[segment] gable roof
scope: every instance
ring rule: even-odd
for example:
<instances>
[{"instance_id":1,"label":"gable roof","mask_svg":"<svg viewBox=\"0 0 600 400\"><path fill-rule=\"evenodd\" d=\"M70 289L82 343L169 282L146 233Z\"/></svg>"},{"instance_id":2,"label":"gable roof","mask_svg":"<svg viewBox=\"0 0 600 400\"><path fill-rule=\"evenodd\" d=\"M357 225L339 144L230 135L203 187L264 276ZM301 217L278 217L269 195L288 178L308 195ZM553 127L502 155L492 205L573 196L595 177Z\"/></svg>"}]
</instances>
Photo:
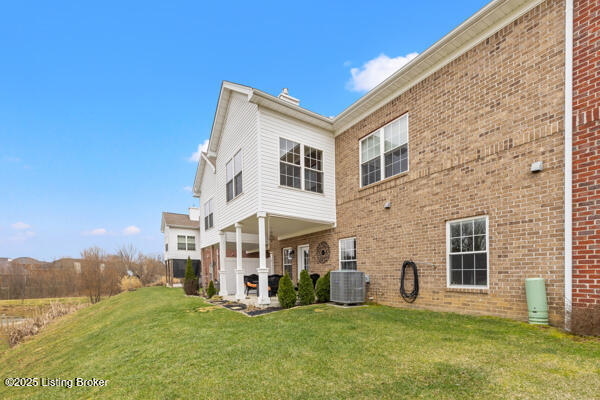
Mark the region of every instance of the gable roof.
<instances>
[{"instance_id":1,"label":"gable roof","mask_svg":"<svg viewBox=\"0 0 600 400\"><path fill-rule=\"evenodd\" d=\"M165 232L164 231L165 226L174 227L184 228L199 229L199 221L194 221L190 219L188 214L180 214L178 213L162 212L161 232Z\"/></svg>"}]
</instances>

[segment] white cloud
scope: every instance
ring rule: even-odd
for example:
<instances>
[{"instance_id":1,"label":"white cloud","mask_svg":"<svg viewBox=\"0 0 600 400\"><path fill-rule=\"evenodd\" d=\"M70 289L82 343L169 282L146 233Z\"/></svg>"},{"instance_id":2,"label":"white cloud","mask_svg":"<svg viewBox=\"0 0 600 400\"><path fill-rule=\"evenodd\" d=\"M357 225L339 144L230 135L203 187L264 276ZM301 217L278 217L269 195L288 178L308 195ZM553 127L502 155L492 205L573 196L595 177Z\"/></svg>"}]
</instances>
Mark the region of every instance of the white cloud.
<instances>
[{"instance_id":1,"label":"white cloud","mask_svg":"<svg viewBox=\"0 0 600 400\"><path fill-rule=\"evenodd\" d=\"M31 228L31 226L30 225L20 221L11 225L12 228L16 230L25 230Z\"/></svg>"},{"instance_id":2,"label":"white cloud","mask_svg":"<svg viewBox=\"0 0 600 400\"><path fill-rule=\"evenodd\" d=\"M137 227L132 225L127 227L123 230L123 234L128 236L133 235L139 234L141 231L141 229Z\"/></svg>"},{"instance_id":3,"label":"white cloud","mask_svg":"<svg viewBox=\"0 0 600 400\"><path fill-rule=\"evenodd\" d=\"M391 58L382 53L377 57L366 62L359 68L351 68L350 72L352 76L347 84L347 88L352 91L363 92L372 89L417 56L419 54L415 52L402 56Z\"/></svg>"},{"instance_id":4,"label":"white cloud","mask_svg":"<svg viewBox=\"0 0 600 400\"><path fill-rule=\"evenodd\" d=\"M198 147L197 151L192 154L188 159L188 161L193 162L197 162L199 161L201 156L201 152L206 152L206 151L208 147L209 140L205 140L203 143L198 145Z\"/></svg>"},{"instance_id":5,"label":"white cloud","mask_svg":"<svg viewBox=\"0 0 600 400\"><path fill-rule=\"evenodd\" d=\"M86 236L101 236L107 234L107 230L104 228L97 228L90 231L87 231L83 233Z\"/></svg>"},{"instance_id":6,"label":"white cloud","mask_svg":"<svg viewBox=\"0 0 600 400\"><path fill-rule=\"evenodd\" d=\"M192 192L192 187L190 186L185 186L184 185L183 190L188 192Z\"/></svg>"}]
</instances>

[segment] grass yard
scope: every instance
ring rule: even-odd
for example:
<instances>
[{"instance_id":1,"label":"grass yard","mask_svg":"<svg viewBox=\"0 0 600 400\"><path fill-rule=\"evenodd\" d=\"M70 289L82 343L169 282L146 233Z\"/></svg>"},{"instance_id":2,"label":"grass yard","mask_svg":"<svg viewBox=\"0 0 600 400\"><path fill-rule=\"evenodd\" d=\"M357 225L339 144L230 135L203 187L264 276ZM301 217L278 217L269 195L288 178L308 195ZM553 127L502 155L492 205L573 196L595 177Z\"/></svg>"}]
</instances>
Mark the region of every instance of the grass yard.
<instances>
[{"instance_id":1,"label":"grass yard","mask_svg":"<svg viewBox=\"0 0 600 400\"><path fill-rule=\"evenodd\" d=\"M60 319L34 338L0 354L0 377L96 378L109 380L107 387L85 388L8 388L0 381L0 398L132 398L299 399L369 398L380 399L414 398L591 399L600 397L600 342L593 340L576 340L554 329L542 329L507 320L398 309L380 306L345 309L324 305L303 307L252 318L219 307L208 312L197 312L197 308L210 306L198 298L184 297L181 289L155 287L122 294Z\"/></svg>"}]
</instances>

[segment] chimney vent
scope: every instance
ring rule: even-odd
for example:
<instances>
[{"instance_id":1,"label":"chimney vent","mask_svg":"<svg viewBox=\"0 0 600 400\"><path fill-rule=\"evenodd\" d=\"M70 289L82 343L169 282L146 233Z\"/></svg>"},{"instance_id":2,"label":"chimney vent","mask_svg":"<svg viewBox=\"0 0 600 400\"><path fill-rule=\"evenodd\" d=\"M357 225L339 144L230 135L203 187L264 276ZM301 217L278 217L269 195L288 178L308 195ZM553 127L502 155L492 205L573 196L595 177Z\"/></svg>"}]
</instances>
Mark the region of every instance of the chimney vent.
<instances>
[{"instance_id":1,"label":"chimney vent","mask_svg":"<svg viewBox=\"0 0 600 400\"><path fill-rule=\"evenodd\" d=\"M282 100L290 103L295 105L299 105L300 100L289 95L288 90L288 88L283 88L281 93L279 94L278 98Z\"/></svg>"}]
</instances>

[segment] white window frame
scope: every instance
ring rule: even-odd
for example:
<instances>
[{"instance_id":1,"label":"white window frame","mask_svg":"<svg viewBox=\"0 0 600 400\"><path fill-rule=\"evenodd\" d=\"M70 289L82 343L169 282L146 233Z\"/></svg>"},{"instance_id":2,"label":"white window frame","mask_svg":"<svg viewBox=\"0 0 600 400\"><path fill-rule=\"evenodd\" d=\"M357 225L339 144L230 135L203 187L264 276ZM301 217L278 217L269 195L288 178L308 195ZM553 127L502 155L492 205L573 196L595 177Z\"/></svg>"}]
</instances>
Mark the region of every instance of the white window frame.
<instances>
[{"instance_id":1,"label":"white window frame","mask_svg":"<svg viewBox=\"0 0 600 400\"><path fill-rule=\"evenodd\" d=\"M185 235L177 235L177 250L180 251L187 251L187 236ZM183 245L184 243L184 248L180 248L180 245L179 238L182 237L184 238Z\"/></svg>"},{"instance_id":2,"label":"white window frame","mask_svg":"<svg viewBox=\"0 0 600 400\"><path fill-rule=\"evenodd\" d=\"M355 255L355 259L353 260L342 260L344 261L354 261L356 264L356 271L358 271L357 252L357 241L355 236L352 237L342 238L338 240L338 269L342 271L342 261L341 255L342 257L341 245L342 241L347 240L353 239L355 248L354 249Z\"/></svg>"},{"instance_id":3,"label":"white window frame","mask_svg":"<svg viewBox=\"0 0 600 400\"><path fill-rule=\"evenodd\" d=\"M214 217L213 202L213 198L209 198L204 204L204 219L205 217L204 223L205 231L206 231L213 228L214 226ZM207 226L207 217L210 223L211 222L209 226ZM208 205L208 210L209 212L207 214L207 207ZM212 214L212 220L209 218Z\"/></svg>"},{"instance_id":4,"label":"white window frame","mask_svg":"<svg viewBox=\"0 0 600 400\"><path fill-rule=\"evenodd\" d=\"M372 132L359 140L359 163L358 167L359 171L359 187L363 188L383 181L409 172L410 168L410 138L409 117L409 113L406 113ZM392 175L388 177L385 176L385 136L384 129L388 126L398 121L403 118L406 118L407 136L406 140L407 150L407 167L406 171L401 171L400 173ZM363 162L362 157L362 143L364 141L379 132L380 140L379 144L380 148L379 156L380 158L380 180L364 185L362 179L362 166ZM401 144L400 147L405 144ZM389 153L391 150L388 150Z\"/></svg>"},{"instance_id":5,"label":"white window frame","mask_svg":"<svg viewBox=\"0 0 600 400\"><path fill-rule=\"evenodd\" d=\"M243 194L243 156L242 149L240 149L227 161L225 166L226 186L226 202L230 202ZM242 174L242 190L236 195L236 189L235 180L237 175ZM233 196L231 199L227 199L227 186L231 181L232 183ZM240 163L241 163L239 172L236 173L235 164L235 160L239 153L240 157ZM228 180L227 177L227 170L230 163L232 164L232 178Z\"/></svg>"},{"instance_id":6,"label":"white window frame","mask_svg":"<svg viewBox=\"0 0 600 400\"><path fill-rule=\"evenodd\" d=\"M285 267L286 265L290 265L291 266L290 279L293 279L292 274L293 276L293 257L289 260L289 264L287 263L286 263L286 259L285 255L286 251L292 251L294 247L286 247L282 249L282 275L285 275Z\"/></svg>"},{"instance_id":7,"label":"white window frame","mask_svg":"<svg viewBox=\"0 0 600 400\"><path fill-rule=\"evenodd\" d=\"M490 271L489 242L489 237L490 233L489 228L489 217L486 215L479 215L470 217L446 221L446 264L447 288L470 289L489 289ZM486 233L486 247L485 251L478 251L468 252L466 253L486 254L486 285L459 285L451 284L450 256L456 254L465 254L463 253L451 253L450 240L451 239L450 226L452 223L456 223L479 219L485 219Z\"/></svg>"},{"instance_id":8,"label":"white window frame","mask_svg":"<svg viewBox=\"0 0 600 400\"><path fill-rule=\"evenodd\" d=\"M186 234L186 250L189 251L196 251L196 237L194 236L187 236ZM193 241L194 249L190 249L190 238L194 240Z\"/></svg>"},{"instance_id":9,"label":"white window frame","mask_svg":"<svg viewBox=\"0 0 600 400\"><path fill-rule=\"evenodd\" d=\"M325 168L325 152L320 148L281 136L278 138L300 145L300 165L293 164L285 161L281 161L281 155L279 155L280 145L280 141L278 141L278 162L277 166L279 173L279 178L278 182L280 187L295 190L300 190L311 193L323 195L325 191L325 176L324 172ZM300 167L300 188L298 188L286 185L282 185L280 179L281 179L280 164L282 163L296 167ZM310 147L310 148L321 152L321 171L307 167L305 167L305 147ZM311 191L306 189L305 184L306 170L307 170L323 174L321 183L322 191L320 192Z\"/></svg>"}]
</instances>

